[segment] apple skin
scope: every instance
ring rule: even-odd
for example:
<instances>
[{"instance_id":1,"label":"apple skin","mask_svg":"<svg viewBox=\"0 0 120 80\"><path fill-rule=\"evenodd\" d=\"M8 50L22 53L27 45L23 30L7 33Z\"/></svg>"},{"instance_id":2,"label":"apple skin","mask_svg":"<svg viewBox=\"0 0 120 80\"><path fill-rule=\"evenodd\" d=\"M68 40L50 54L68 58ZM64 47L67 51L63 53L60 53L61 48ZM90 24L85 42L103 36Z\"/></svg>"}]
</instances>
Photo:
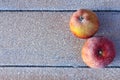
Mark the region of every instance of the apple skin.
<instances>
[{"instance_id":1,"label":"apple skin","mask_svg":"<svg viewBox=\"0 0 120 80\"><path fill-rule=\"evenodd\" d=\"M116 53L115 48L113 42L106 38L102 36L97 36L99 37L94 37L87 39L84 45L83 44L82 52L81 50L82 55L81 55L83 60L89 67L94 68L104 68L105 67L113 61Z\"/></svg>"},{"instance_id":2,"label":"apple skin","mask_svg":"<svg viewBox=\"0 0 120 80\"><path fill-rule=\"evenodd\" d=\"M81 10L76 10L78 11L74 12L70 19L69 26L70 24L70 29L73 34L78 37L84 39L91 37L98 31L99 26L99 22L98 18L96 14L90 10L84 9L79 9Z\"/></svg>"}]
</instances>

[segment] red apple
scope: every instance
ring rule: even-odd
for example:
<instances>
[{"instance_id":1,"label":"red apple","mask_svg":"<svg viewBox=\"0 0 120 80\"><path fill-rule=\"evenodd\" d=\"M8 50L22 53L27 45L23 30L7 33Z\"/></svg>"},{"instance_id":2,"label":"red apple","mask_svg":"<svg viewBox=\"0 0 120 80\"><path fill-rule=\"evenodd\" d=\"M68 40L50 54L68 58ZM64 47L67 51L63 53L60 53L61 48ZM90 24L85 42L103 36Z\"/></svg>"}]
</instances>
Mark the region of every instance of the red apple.
<instances>
[{"instance_id":1,"label":"red apple","mask_svg":"<svg viewBox=\"0 0 120 80\"><path fill-rule=\"evenodd\" d=\"M79 9L81 10L77 10L77 11L72 14L74 15L72 15L69 23L71 32L76 36L80 38L84 38L82 39L88 38L92 36L97 32L99 27L99 23L98 18L96 14L90 10L84 9Z\"/></svg>"},{"instance_id":2,"label":"red apple","mask_svg":"<svg viewBox=\"0 0 120 80\"><path fill-rule=\"evenodd\" d=\"M83 60L89 67L94 68L103 68L112 62L115 56L115 50L113 42L106 38L101 36L102 37L98 36L100 37L94 37L87 39L87 40L83 46L82 51L82 58Z\"/></svg>"}]
</instances>

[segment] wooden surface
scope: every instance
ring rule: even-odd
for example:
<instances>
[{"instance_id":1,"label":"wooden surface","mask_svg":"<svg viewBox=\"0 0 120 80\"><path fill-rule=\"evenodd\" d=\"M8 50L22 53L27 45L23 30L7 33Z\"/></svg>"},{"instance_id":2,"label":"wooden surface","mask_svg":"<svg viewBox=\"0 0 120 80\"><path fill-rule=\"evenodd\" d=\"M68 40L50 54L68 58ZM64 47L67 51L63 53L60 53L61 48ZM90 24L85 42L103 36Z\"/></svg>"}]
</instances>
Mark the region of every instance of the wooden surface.
<instances>
[{"instance_id":1,"label":"wooden surface","mask_svg":"<svg viewBox=\"0 0 120 80\"><path fill-rule=\"evenodd\" d=\"M118 80L120 77L120 69L100 69L96 70L94 69L90 69L82 68L84 69L78 68L80 69L74 68L14 68L16 69L12 68L0 68L0 72L3 74L0 74L0 79L3 80L107 80L105 79L110 80Z\"/></svg>"},{"instance_id":2,"label":"wooden surface","mask_svg":"<svg viewBox=\"0 0 120 80\"><path fill-rule=\"evenodd\" d=\"M92 0L85 1L79 0L44 0L11 0L13 1L7 0L1 0L0 3L0 80L118 80L120 75L119 76L120 70L120 53L119 55L120 49L119 50L120 44L120 39L119 34L120 26L119 28L120 23L119 21L120 17L120 13L119 8L120 1L116 0L102 0L98 1ZM105 36L112 40L114 42L116 49L116 56L114 60L107 68L103 69L91 69L86 66L83 62L81 58L81 48L85 40L76 38L69 30L69 21L70 17L75 10L79 9L80 8L86 8L94 10L98 16L100 21L100 27L98 32L97 32L96 36Z\"/></svg>"},{"instance_id":3,"label":"wooden surface","mask_svg":"<svg viewBox=\"0 0 120 80\"><path fill-rule=\"evenodd\" d=\"M31 64L39 65L64 66L84 66L84 64L81 58L81 48L85 40L76 38L70 31L69 28L69 19L72 12L1 12L0 15L0 34L1 32L0 39L1 43L0 44L0 52L1 50L0 57L0 64L5 64L9 65L14 64L26 64L30 65ZM120 27L117 25L120 25L119 21L115 21L120 18L120 13L112 12L96 12L99 18L101 26L100 27L99 32L95 35L105 36L109 38L114 42L116 46L117 54L118 55L115 60L111 65L119 66L120 64L120 60L119 56L120 48L119 50L120 44L120 36L119 38L120 31L119 33ZM114 18L112 17L108 17L110 16L114 16Z\"/></svg>"},{"instance_id":4,"label":"wooden surface","mask_svg":"<svg viewBox=\"0 0 120 80\"><path fill-rule=\"evenodd\" d=\"M108 9L106 10L119 10L120 5L119 7L120 1L118 0L86 0L88 1L80 0L11 0L13 1L9 0L0 0L0 9L3 10L71 10L75 9L74 10L82 8L95 9L95 10L97 9L104 10Z\"/></svg>"}]
</instances>

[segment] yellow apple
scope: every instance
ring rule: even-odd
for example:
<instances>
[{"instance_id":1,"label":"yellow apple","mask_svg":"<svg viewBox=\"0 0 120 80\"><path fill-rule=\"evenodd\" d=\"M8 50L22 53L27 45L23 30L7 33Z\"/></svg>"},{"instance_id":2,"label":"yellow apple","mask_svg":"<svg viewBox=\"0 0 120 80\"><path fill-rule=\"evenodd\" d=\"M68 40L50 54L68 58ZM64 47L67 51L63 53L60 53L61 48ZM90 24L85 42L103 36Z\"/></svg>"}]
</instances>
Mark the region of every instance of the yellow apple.
<instances>
[{"instance_id":1,"label":"yellow apple","mask_svg":"<svg viewBox=\"0 0 120 80\"><path fill-rule=\"evenodd\" d=\"M70 19L70 22L69 23L71 32L76 36L80 38L84 38L83 39L91 37L98 31L99 25L99 21L97 16L93 11L85 9L79 9L81 10L76 10L78 11L74 12Z\"/></svg>"}]
</instances>

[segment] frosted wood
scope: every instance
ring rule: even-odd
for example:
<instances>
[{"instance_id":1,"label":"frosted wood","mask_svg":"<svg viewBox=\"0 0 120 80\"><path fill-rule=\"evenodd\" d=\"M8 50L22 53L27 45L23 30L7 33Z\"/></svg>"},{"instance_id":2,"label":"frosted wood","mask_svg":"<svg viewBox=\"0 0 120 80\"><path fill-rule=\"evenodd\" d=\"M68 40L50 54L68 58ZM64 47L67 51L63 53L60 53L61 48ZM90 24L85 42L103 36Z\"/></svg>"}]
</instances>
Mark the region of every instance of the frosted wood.
<instances>
[{"instance_id":1,"label":"frosted wood","mask_svg":"<svg viewBox=\"0 0 120 80\"><path fill-rule=\"evenodd\" d=\"M120 69L97 69L99 70L91 69L73 69L65 68L61 69L60 67L60 69L56 68L57 69L53 68L1 68L0 71L0 79L3 80L118 80L120 77Z\"/></svg>"},{"instance_id":2,"label":"frosted wood","mask_svg":"<svg viewBox=\"0 0 120 80\"><path fill-rule=\"evenodd\" d=\"M120 1L118 0L98 0L100 1L96 0L0 0L0 10L71 10L76 9L74 10L82 8L93 9L98 10L96 9L105 10L119 10L120 8L119 3L120 5Z\"/></svg>"},{"instance_id":3,"label":"frosted wood","mask_svg":"<svg viewBox=\"0 0 120 80\"><path fill-rule=\"evenodd\" d=\"M47 66L45 65L58 66L83 66L85 65L82 60L81 57L80 52L81 54L81 48L85 40L76 38L77 37L73 36L69 30L69 21L70 15L73 13L69 12L70 13L62 12L14 12L1 12L0 15L0 65L9 65L13 64L26 65L42 65ZM119 55L120 49L119 50L120 44L120 38L119 33L120 35L120 29L119 25L120 25L119 21L120 17L120 13L108 13L97 12L97 14L100 20L100 29L96 35L101 35L105 36L109 38L114 42L116 49L117 55L114 61L109 65L115 66L119 66L120 64L120 53Z\"/></svg>"}]
</instances>

